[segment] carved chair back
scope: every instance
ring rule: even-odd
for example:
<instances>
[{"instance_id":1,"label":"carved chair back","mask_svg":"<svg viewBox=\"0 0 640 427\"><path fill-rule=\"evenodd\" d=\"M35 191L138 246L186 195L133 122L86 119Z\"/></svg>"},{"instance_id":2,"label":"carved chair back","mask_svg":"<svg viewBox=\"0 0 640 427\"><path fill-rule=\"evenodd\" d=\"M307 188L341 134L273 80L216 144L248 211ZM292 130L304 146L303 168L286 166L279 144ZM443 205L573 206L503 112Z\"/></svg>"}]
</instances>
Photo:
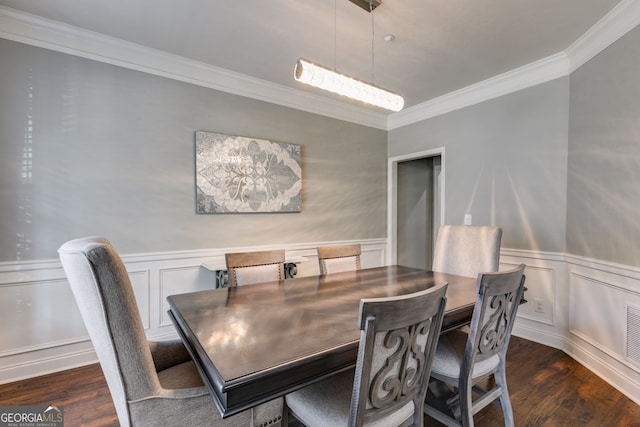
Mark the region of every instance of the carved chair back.
<instances>
[{"instance_id":1,"label":"carved chair back","mask_svg":"<svg viewBox=\"0 0 640 427\"><path fill-rule=\"evenodd\" d=\"M455 330L442 336L434 358L431 390L427 398L425 413L448 426L473 426L473 415L494 401L499 399L504 418L504 426L514 426L513 414L506 379L506 354L518 307L524 291L525 265L521 264L513 270L502 272L478 274L477 283L478 294L468 335L460 330ZM491 389L482 389L476 386L482 380L493 375L494 381L489 383ZM454 393L443 393L442 382L454 389ZM442 409L448 407L448 411Z\"/></svg>"},{"instance_id":2,"label":"carved chair back","mask_svg":"<svg viewBox=\"0 0 640 427\"><path fill-rule=\"evenodd\" d=\"M362 300L360 304L359 325L361 332L359 351L356 367L351 406L350 425L361 426L388 416L396 411L401 413L400 419L412 418L410 425L422 425L424 402L431 365L441 327L446 300L445 296L447 284L413 294L394 297Z\"/></svg>"},{"instance_id":3,"label":"carved chair back","mask_svg":"<svg viewBox=\"0 0 640 427\"><path fill-rule=\"evenodd\" d=\"M478 279L478 295L470 328L469 337L461 370L461 376L471 375L474 364L498 355L504 360L516 315L524 287L525 278L524 271L525 265L520 265L519 267L508 272L492 273L482 273Z\"/></svg>"}]
</instances>

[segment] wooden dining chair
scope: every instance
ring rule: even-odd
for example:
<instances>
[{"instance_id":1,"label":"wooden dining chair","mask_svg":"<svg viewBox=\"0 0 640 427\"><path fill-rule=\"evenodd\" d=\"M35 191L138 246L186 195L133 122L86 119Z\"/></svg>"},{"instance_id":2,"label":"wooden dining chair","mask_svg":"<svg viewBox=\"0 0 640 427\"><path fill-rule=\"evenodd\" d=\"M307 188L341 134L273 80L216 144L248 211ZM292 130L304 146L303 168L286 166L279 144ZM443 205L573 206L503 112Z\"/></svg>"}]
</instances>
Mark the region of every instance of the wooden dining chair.
<instances>
[{"instance_id":1,"label":"wooden dining chair","mask_svg":"<svg viewBox=\"0 0 640 427\"><path fill-rule=\"evenodd\" d=\"M436 240L432 267L433 271L476 278L481 272L497 272L499 268L499 261L502 232L501 228L493 226L465 226L443 225L439 230Z\"/></svg>"},{"instance_id":2,"label":"wooden dining chair","mask_svg":"<svg viewBox=\"0 0 640 427\"><path fill-rule=\"evenodd\" d=\"M317 247L317 251L319 264L320 274L323 275L340 272L358 270L361 268L360 260L361 250L361 244L354 244L350 245L324 246Z\"/></svg>"},{"instance_id":3,"label":"wooden dining chair","mask_svg":"<svg viewBox=\"0 0 640 427\"><path fill-rule=\"evenodd\" d=\"M225 256L229 279L230 286L237 286L265 282L283 280L285 277L284 269L285 255L285 250L271 250L267 251L248 252L238 253L227 253Z\"/></svg>"},{"instance_id":4,"label":"wooden dining chair","mask_svg":"<svg viewBox=\"0 0 640 427\"><path fill-rule=\"evenodd\" d=\"M88 237L67 242L58 249L60 259L105 377L113 401L120 426L204 426L221 427L265 425L282 426L286 419L283 399L279 398L233 416L222 419L189 354L180 340L152 341L147 340L131 283L124 264L108 240L102 237Z\"/></svg>"},{"instance_id":5,"label":"wooden dining chair","mask_svg":"<svg viewBox=\"0 0 640 427\"><path fill-rule=\"evenodd\" d=\"M406 295L361 300L359 315L360 340L357 359L355 368L332 376L285 396L285 401L292 414L305 425L310 427L343 426L363 426L373 424L383 426L423 426L423 406L431 364L441 327L446 300L447 284L423 291Z\"/></svg>"},{"instance_id":6,"label":"wooden dining chair","mask_svg":"<svg viewBox=\"0 0 640 427\"><path fill-rule=\"evenodd\" d=\"M474 309L469 334L457 329L442 335L435 354L431 373L432 380L424 408L424 413L448 426L473 426L473 415L494 401L498 400L502 409L505 426L514 426L514 419L507 386L505 366L508 346L519 303L523 293L525 278L525 265L522 264L513 270L496 273L486 273L479 275L477 282L478 294ZM494 385L489 391L478 387L479 381L494 376Z\"/></svg>"}]
</instances>

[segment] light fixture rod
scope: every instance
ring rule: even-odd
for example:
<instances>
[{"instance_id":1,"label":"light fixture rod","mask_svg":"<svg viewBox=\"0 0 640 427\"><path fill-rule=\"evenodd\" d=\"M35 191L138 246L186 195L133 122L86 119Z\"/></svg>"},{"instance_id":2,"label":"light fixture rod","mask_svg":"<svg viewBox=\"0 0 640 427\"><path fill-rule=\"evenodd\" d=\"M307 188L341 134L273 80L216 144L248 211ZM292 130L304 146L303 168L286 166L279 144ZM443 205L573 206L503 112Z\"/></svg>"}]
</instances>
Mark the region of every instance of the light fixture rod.
<instances>
[{"instance_id":1,"label":"light fixture rod","mask_svg":"<svg viewBox=\"0 0 640 427\"><path fill-rule=\"evenodd\" d=\"M402 96L381 88L316 64L300 57L295 66L294 77L296 81L303 83L365 103L396 112L402 110L404 104L404 100Z\"/></svg>"}]
</instances>

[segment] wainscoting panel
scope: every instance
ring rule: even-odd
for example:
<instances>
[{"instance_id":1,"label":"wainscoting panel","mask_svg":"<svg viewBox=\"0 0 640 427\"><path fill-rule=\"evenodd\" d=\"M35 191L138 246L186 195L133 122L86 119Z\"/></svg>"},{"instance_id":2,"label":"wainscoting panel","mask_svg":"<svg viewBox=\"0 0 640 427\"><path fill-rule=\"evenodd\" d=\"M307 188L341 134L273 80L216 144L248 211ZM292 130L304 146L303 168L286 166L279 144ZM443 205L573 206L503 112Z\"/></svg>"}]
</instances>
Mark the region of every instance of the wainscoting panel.
<instances>
[{"instance_id":1,"label":"wainscoting panel","mask_svg":"<svg viewBox=\"0 0 640 427\"><path fill-rule=\"evenodd\" d=\"M172 327L172 323L167 313L169 306L166 299L170 295L194 292L215 288L213 280L206 280L208 277L202 277L203 270L199 265L197 266L163 269L159 270L160 281L158 306L160 307L158 318L160 319L159 326L164 327Z\"/></svg>"},{"instance_id":2,"label":"wainscoting panel","mask_svg":"<svg viewBox=\"0 0 640 427\"><path fill-rule=\"evenodd\" d=\"M571 333L611 354L615 354L621 357L624 353L624 340L626 325L626 317L625 302L640 304L640 296L624 290L612 283L604 282L572 271L570 278L571 303L570 316L570 329Z\"/></svg>"},{"instance_id":3,"label":"wainscoting panel","mask_svg":"<svg viewBox=\"0 0 640 427\"><path fill-rule=\"evenodd\" d=\"M63 270L58 260L46 260L33 262L0 263L0 383L5 383L67 369L96 362L96 357L72 293ZM143 324L148 338L157 340L178 337L167 313L166 297L173 294L192 292L213 288L215 284L214 273L201 266L204 262L224 266L224 253L274 249L274 247L256 246L250 247L143 254L120 254L126 266L134 291ZM386 258L386 239L371 239L360 241L335 241L276 246L283 249L291 256L304 256L306 260L298 265L298 276L315 275L319 273L316 246L325 245L360 243L363 251L362 262L363 268L381 266Z\"/></svg>"},{"instance_id":4,"label":"wainscoting panel","mask_svg":"<svg viewBox=\"0 0 640 427\"><path fill-rule=\"evenodd\" d=\"M501 252L501 270L522 263L526 264L527 286L529 290L526 295L528 303L520 307L513 333L518 336L561 349L640 405L640 367L625 355L625 335L627 326L626 305L637 305L640 297L640 269L564 254L504 249ZM548 318L535 311L534 303L536 298L550 301L552 317Z\"/></svg>"},{"instance_id":5,"label":"wainscoting panel","mask_svg":"<svg viewBox=\"0 0 640 427\"><path fill-rule=\"evenodd\" d=\"M150 270L139 270L135 271L128 271L130 279L144 328L147 330L150 328L151 321L150 304L150 295L151 291L150 274ZM85 336L87 336L85 331Z\"/></svg>"},{"instance_id":6,"label":"wainscoting panel","mask_svg":"<svg viewBox=\"0 0 640 427\"><path fill-rule=\"evenodd\" d=\"M596 260L567 255L568 271L567 279L570 292L568 328L569 333L565 337L565 351L640 405L640 366L626 356L626 341L628 337L627 306L640 306L640 269Z\"/></svg>"},{"instance_id":7,"label":"wainscoting panel","mask_svg":"<svg viewBox=\"0 0 640 427\"><path fill-rule=\"evenodd\" d=\"M53 347L81 340L86 336L86 331L72 293L65 278L53 278L49 280L42 280L9 284L0 284L0 341L0 357L28 352L43 348Z\"/></svg>"},{"instance_id":8,"label":"wainscoting panel","mask_svg":"<svg viewBox=\"0 0 640 427\"><path fill-rule=\"evenodd\" d=\"M623 366L617 369L631 369L640 382L640 365L634 359L629 357L627 347L629 340L639 342L640 338L637 331L633 328L629 331L628 326L635 323L629 321L629 307L640 307L640 275L627 269L620 270L615 266L611 266L609 271L604 271L600 268L593 270L581 265L572 267L569 280L571 296L570 319L570 331L572 335L571 339L575 341L577 345L588 350L593 356L601 359L610 357Z\"/></svg>"},{"instance_id":9,"label":"wainscoting panel","mask_svg":"<svg viewBox=\"0 0 640 427\"><path fill-rule=\"evenodd\" d=\"M382 245L371 245L367 246L363 246L361 256L361 268L372 268L377 266L386 265L386 255L385 251L386 247Z\"/></svg>"},{"instance_id":10,"label":"wainscoting panel","mask_svg":"<svg viewBox=\"0 0 640 427\"><path fill-rule=\"evenodd\" d=\"M533 265L527 265L525 272L525 286L527 289L525 296L527 303L520 306L518 310L518 316L522 318L551 325L554 325L554 313L556 294L556 273L555 269L547 267L540 267Z\"/></svg>"},{"instance_id":11,"label":"wainscoting panel","mask_svg":"<svg viewBox=\"0 0 640 427\"><path fill-rule=\"evenodd\" d=\"M562 262L559 266L554 255L547 258L542 258L543 254L538 254L534 257L532 253L526 253L511 250L501 254L500 263L500 271L512 269L522 263L526 265L525 274L526 278L525 283L527 290L524 295L527 303L520 306L518 310L518 318L525 319L535 322L553 326L557 302L557 283L562 281Z\"/></svg>"}]
</instances>

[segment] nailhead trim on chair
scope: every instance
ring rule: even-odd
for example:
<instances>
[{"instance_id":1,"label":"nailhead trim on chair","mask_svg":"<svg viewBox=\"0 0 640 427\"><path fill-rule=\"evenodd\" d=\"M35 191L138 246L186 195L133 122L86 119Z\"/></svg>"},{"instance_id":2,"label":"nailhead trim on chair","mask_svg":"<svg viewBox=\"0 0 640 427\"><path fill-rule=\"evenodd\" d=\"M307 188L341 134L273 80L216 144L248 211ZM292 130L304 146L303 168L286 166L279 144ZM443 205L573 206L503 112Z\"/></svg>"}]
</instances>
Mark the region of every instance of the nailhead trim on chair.
<instances>
[{"instance_id":1,"label":"nailhead trim on chair","mask_svg":"<svg viewBox=\"0 0 640 427\"><path fill-rule=\"evenodd\" d=\"M282 420L282 416L278 416L278 417L262 424L260 424L256 427L266 427L273 424L281 421Z\"/></svg>"}]
</instances>

